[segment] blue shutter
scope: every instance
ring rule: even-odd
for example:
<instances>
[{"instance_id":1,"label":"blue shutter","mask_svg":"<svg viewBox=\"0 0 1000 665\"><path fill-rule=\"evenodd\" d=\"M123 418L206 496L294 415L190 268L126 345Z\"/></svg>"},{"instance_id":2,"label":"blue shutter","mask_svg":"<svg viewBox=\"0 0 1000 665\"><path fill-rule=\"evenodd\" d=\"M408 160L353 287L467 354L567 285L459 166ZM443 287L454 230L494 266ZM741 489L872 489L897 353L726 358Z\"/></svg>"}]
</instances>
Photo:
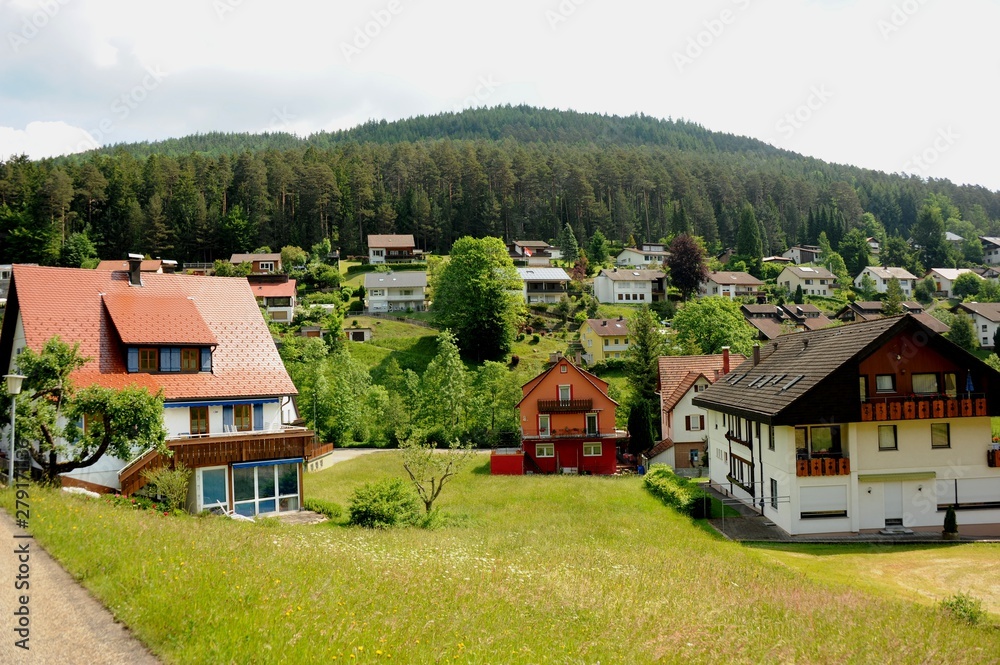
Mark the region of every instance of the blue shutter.
<instances>
[{"instance_id":1,"label":"blue shutter","mask_svg":"<svg viewBox=\"0 0 1000 665\"><path fill-rule=\"evenodd\" d=\"M201 356L201 372L212 372L212 357L210 348L203 348L200 350Z\"/></svg>"},{"instance_id":2,"label":"blue shutter","mask_svg":"<svg viewBox=\"0 0 1000 665\"><path fill-rule=\"evenodd\" d=\"M231 430L234 423L233 406L229 405L223 405L223 424L224 428L228 426Z\"/></svg>"},{"instance_id":3,"label":"blue shutter","mask_svg":"<svg viewBox=\"0 0 1000 665\"><path fill-rule=\"evenodd\" d=\"M264 429L263 412L263 404L253 404L253 428L256 432Z\"/></svg>"},{"instance_id":4,"label":"blue shutter","mask_svg":"<svg viewBox=\"0 0 1000 665\"><path fill-rule=\"evenodd\" d=\"M139 351L137 347L129 347L127 354L127 368L130 373L138 372L139 358Z\"/></svg>"},{"instance_id":5,"label":"blue shutter","mask_svg":"<svg viewBox=\"0 0 1000 665\"><path fill-rule=\"evenodd\" d=\"M164 372L170 371L170 348L159 348L159 371Z\"/></svg>"},{"instance_id":6,"label":"blue shutter","mask_svg":"<svg viewBox=\"0 0 1000 665\"><path fill-rule=\"evenodd\" d=\"M180 364L181 348L170 348L170 355L171 356L170 363L170 371L175 372L180 372Z\"/></svg>"}]
</instances>

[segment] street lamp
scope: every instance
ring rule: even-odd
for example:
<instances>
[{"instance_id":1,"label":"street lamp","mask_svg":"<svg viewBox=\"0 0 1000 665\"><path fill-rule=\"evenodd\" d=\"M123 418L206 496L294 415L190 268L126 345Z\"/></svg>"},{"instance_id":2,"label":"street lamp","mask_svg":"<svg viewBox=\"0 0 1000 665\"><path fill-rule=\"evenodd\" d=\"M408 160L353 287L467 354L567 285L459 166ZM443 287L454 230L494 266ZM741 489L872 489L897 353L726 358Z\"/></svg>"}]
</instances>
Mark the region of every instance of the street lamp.
<instances>
[{"instance_id":1,"label":"street lamp","mask_svg":"<svg viewBox=\"0 0 1000 665\"><path fill-rule=\"evenodd\" d=\"M8 452L9 462L8 486L13 488L14 470L15 444L15 426L16 396L21 393L22 381L27 377L17 374L8 374L3 376L6 379L7 391L11 397L10 418L11 427L10 432L10 444Z\"/></svg>"}]
</instances>

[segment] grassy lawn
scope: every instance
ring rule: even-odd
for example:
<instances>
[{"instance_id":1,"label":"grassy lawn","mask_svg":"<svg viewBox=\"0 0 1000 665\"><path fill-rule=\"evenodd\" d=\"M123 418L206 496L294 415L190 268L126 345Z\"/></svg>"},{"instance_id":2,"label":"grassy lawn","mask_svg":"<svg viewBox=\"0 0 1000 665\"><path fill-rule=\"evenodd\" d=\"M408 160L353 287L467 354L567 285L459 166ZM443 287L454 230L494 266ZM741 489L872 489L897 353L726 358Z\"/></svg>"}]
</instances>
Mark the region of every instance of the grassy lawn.
<instances>
[{"instance_id":1,"label":"grassy lawn","mask_svg":"<svg viewBox=\"0 0 1000 665\"><path fill-rule=\"evenodd\" d=\"M411 369L421 374L437 352L436 330L389 319L347 315L344 320L344 328L353 327L355 322L361 327L373 328L373 338L367 342L347 342L349 351L353 357L363 363L377 375L381 371L391 358L395 358L402 369Z\"/></svg>"},{"instance_id":2,"label":"grassy lawn","mask_svg":"<svg viewBox=\"0 0 1000 665\"><path fill-rule=\"evenodd\" d=\"M33 488L31 528L35 537L167 663L359 662L363 661L495 663L779 663L912 662L995 663L1000 649L1000 630L970 627L893 590L828 577L818 581L819 562L807 573L778 560L774 552L742 547L707 533L646 494L638 477L491 477L486 455L447 487L439 502L452 524L435 530L368 531L331 523L308 526L235 522L222 518L174 517L117 509L86 498ZM362 482L402 472L396 453L378 453L305 476L306 494L343 503ZM997 548L966 546L952 549L971 568L997 558ZM0 501L11 512L12 494L3 492ZM826 567L837 568L840 561L823 558Z\"/></svg>"},{"instance_id":3,"label":"grassy lawn","mask_svg":"<svg viewBox=\"0 0 1000 665\"><path fill-rule=\"evenodd\" d=\"M842 586L850 586L905 598L925 604L934 604L942 598L961 592L967 592L983 601L984 608L1000 617L1000 544L964 544L949 546L827 546L821 545L777 546L763 545L759 546L776 560L818 582Z\"/></svg>"}]
</instances>

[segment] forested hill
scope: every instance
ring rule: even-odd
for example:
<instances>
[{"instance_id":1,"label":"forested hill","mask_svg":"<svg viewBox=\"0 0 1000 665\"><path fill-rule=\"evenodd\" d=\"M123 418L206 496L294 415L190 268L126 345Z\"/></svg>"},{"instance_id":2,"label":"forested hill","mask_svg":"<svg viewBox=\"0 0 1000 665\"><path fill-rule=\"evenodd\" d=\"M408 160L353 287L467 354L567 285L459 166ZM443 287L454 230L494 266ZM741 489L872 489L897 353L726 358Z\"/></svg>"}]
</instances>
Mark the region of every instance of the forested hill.
<instances>
[{"instance_id":1,"label":"forested hill","mask_svg":"<svg viewBox=\"0 0 1000 665\"><path fill-rule=\"evenodd\" d=\"M777 253L795 243L815 243L823 231L835 247L851 228L874 226L870 214L891 233L908 237L922 207L932 196L943 226L965 238L1000 234L1000 194L981 187L957 186L946 180L928 181L828 163L777 149L756 140L708 131L694 123L633 116L624 118L522 107L497 107L391 122L372 122L344 132L317 134L305 140L288 134L205 134L158 143L127 146L38 163L19 157L0 163L0 261L75 264L89 251L84 235L95 243L100 258L118 258L131 251L186 261L206 261L259 247L310 246L327 237L346 254L364 254L367 234L412 233L422 249L445 253L461 235L552 240L568 222L582 244L598 229L614 242L657 240L685 230L703 237L711 250L735 245L740 214L749 203L759 224L763 255Z\"/></svg>"}]
</instances>

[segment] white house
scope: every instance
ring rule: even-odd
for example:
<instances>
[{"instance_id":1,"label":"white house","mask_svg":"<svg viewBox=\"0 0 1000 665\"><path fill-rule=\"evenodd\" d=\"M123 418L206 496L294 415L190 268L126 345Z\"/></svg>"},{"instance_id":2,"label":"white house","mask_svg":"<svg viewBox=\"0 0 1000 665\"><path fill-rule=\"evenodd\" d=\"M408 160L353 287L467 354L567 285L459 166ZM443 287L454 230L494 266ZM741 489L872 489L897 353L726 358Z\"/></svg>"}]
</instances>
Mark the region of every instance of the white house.
<instances>
[{"instance_id":1,"label":"white house","mask_svg":"<svg viewBox=\"0 0 1000 665\"><path fill-rule=\"evenodd\" d=\"M878 293L886 293L889 283L893 278L897 279L905 297L911 297L916 285L917 278L904 268L892 267L868 266L853 280L855 288L861 289L864 276L868 275L873 282Z\"/></svg>"},{"instance_id":2,"label":"white house","mask_svg":"<svg viewBox=\"0 0 1000 665\"><path fill-rule=\"evenodd\" d=\"M296 280L289 279L287 275L251 275L247 278L258 304L266 310L273 321L284 323L291 323L294 317L294 312L296 304Z\"/></svg>"},{"instance_id":3,"label":"white house","mask_svg":"<svg viewBox=\"0 0 1000 665\"><path fill-rule=\"evenodd\" d=\"M380 235L372 234L367 237L369 252L369 264L405 263L423 260L423 251L416 248L416 244L412 234L400 235Z\"/></svg>"},{"instance_id":4,"label":"white house","mask_svg":"<svg viewBox=\"0 0 1000 665\"><path fill-rule=\"evenodd\" d=\"M661 265L670 255L664 244L649 244L645 243L638 247L624 248L622 252L616 257L616 265L622 267L647 267L651 265Z\"/></svg>"},{"instance_id":5,"label":"white house","mask_svg":"<svg viewBox=\"0 0 1000 665\"><path fill-rule=\"evenodd\" d=\"M600 303L636 304L644 302L648 303L660 300L665 297L665 288L664 283L665 273L653 270L630 270L614 268L615 269L605 269L594 279L594 292L597 299Z\"/></svg>"},{"instance_id":6,"label":"white house","mask_svg":"<svg viewBox=\"0 0 1000 665\"><path fill-rule=\"evenodd\" d=\"M731 367L737 366L745 360L744 356L737 354L730 356L729 349L725 347L722 354L697 356L674 356L660 357L658 362L661 430L661 440L646 454L649 464L664 463L676 469L687 469L705 466L706 439L708 435L706 410L692 404L693 398L729 372Z\"/></svg>"},{"instance_id":7,"label":"white house","mask_svg":"<svg viewBox=\"0 0 1000 665\"><path fill-rule=\"evenodd\" d=\"M507 244L509 255L516 265L523 265L535 267L549 267L553 259L561 258L561 250L550 245L546 241L514 240Z\"/></svg>"},{"instance_id":8,"label":"white house","mask_svg":"<svg viewBox=\"0 0 1000 665\"><path fill-rule=\"evenodd\" d=\"M708 274L706 281L702 282L699 288L699 293L704 296L720 296L732 299L739 297L754 297L762 286L764 282L745 272L723 271L713 271Z\"/></svg>"},{"instance_id":9,"label":"white house","mask_svg":"<svg viewBox=\"0 0 1000 665\"><path fill-rule=\"evenodd\" d=\"M539 303L555 303L567 296L567 286L571 278L562 268L520 267L517 271L523 283L522 294L528 304Z\"/></svg>"},{"instance_id":10,"label":"white house","mask_svg":"<svg viewBox=\"0 0 1000 665\"><path fill-rule=\"evenodd\" d=\"M836 283L836 276L825 267L799 266L786 266L777 278L777 284L784 286L790 294L794 294L798 286L802 287L803 294L808 295L828 296L833 295Z\"/></svg>"},{"instance_id":11,"label":"white house","mask_svg":"<svg viewBox=\"0 0 1000 665\"><path fill-rule=\"evenodd\" d=\"M692 405L706 409L711 483L744 502L789 534L871 533L893 528L940 534L947 507L956 506L961 533L1000 536L1000 451L992 451L990 417L1000 415L1000 373L907 315L780 337L761 349L758 356L696 396Z\"/></svg>"},{"instance_id":12,"label":"white house","mask_svg":"<svg viewBox=\"0 0 1000 665\"><path fill-rule=\"evenodd\" d=\"M980 276L970 269L964 268L959 269L943 268L934 268L929 271L927 275L931 276L935 283L935 290L937 294L948 299L953 296L953 283L961 274L971 273L976 275L976 277L982 279Z\"/></svg>"},{"instance_id":13,"label":"white house","mask_svg":"<svg viewBox=\"0 0 1000 665\"><path fill-rule=\"evenodd\" d=\"M366 307L368 311L373 313L396 311L423 311L425 307L427 280L426 272L408 271L401 272L380 272L366 273L364 282Z\"/></svg>"},{"instance_id":14,"label":"white house","mask_svg":"<svg viewBox=\"0 0 1000 665\"><path fill-rule=\"evenodd\" d=\"M1000 237L981 236L980 238L983 248L983 259L986 264L991 265L1000 265Z\"/></svg>"},{"instance_id":15,"label":"white house","mask_svg":"<svg viewBox=\"0 0 1000 665\"><path fill-rule=\"evenodd\" d=\"M973 320L976 336L982 348L994 349L994 336L1000 323L1000 303L982 303L971 302L958 304L952 311L965 311Z\"/></svg>"},{"instance_id":16,"label":"white house","mask_svg":"<svg viewBox=\"0 0 1000 665\"><path fill-rule=\"evenodd\" d=\"M797 245L782 253L782 257L790 259L796 264L811 263L817 261L821 251L818 246L806 245Z\"/></svg>"}]
</instances>

